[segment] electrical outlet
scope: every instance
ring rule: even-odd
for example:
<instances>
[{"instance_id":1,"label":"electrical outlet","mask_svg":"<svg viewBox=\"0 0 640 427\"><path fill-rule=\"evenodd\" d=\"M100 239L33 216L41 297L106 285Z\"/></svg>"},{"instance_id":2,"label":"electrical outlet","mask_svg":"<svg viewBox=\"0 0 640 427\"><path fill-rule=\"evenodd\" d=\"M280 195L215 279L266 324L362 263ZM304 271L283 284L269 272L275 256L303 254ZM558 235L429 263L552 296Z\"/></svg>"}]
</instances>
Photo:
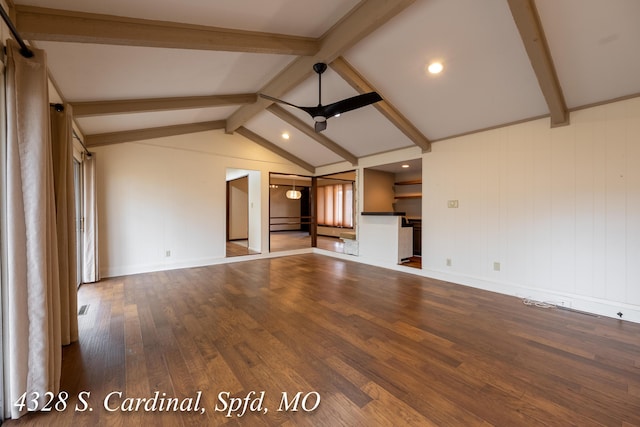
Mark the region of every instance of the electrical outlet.
<instances>
[{"instance_id":1,"label":"electrical outlet","mask_svg":"<svg viewBox=\"0 0 640 427\"><path fill-rule=\"evenodd\" d=\"M449 268L452 264L452 260L449 258L447 258L446 261L446 266L449 266Z\"/></svg>"},{"instance_id":2,"label":"electrical outlet","mask_svg":"<svg viewBox=\"0 0 640 427\"><path fill-rule=\"evenodd\" d=\"M496 271L500 271L501 267L501 266L500 262L494 262L493 265L493 270Z\"/></svg>"},{"instance_id":3,"label":"electrical outlet","mask_svg":"<svg viewBox=\"0 0 640 427\"><path fill-rule=\"evenodd\" d=\"M171 252L170 250L166 250L165 255L165 257L169 257L171 256Z\"/></svg>"}]
</instances>

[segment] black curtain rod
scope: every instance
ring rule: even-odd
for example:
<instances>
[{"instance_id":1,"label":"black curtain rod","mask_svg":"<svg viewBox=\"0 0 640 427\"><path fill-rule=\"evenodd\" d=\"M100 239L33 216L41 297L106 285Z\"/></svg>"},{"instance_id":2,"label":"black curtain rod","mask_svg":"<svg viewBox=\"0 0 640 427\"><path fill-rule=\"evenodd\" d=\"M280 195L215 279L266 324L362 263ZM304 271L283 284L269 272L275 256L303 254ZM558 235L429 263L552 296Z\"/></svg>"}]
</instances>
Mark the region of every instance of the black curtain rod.
<instances>
[{"instance_id":1,"label":"black curtain rod","mask_svg":"<svg viewBox=\"0 0 640 427\"><path fill-rule=\"evenodd\" d=\"M74 138L77 139L83 148L87 158L91 158L92 157L92 153L89 151L75 131L75 130L72 129L72 133Z\"/></svg>"},{"instance_id":2,"label":"black curtain rod","mask_svg":"<svg viewBox=\"0 0 640 427\"><path fill-rule=\"evenodd\" d=\"M34 56L33 52L27 46L22 38L19 34L16 28L2 5L0 3L0 13L3 19L9 28L14 37L20 46L21 47L20 52L23 57L30 58Z\"/></svg>"}]
</instances>

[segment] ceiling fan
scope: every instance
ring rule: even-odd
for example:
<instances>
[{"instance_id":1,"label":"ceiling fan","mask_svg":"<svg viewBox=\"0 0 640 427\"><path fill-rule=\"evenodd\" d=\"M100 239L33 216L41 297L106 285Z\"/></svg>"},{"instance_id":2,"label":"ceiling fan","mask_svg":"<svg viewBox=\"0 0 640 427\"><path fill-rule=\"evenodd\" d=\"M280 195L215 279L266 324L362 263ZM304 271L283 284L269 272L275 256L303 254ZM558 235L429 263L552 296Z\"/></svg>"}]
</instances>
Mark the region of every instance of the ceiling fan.
<instances>
[{"instance_id":1,"label":"ceiling fan","mask_svg":"<svg viewBox=\"0 0 640 427\"><path fill-rule=\"evenodd\" d=\"M260 93L261 97L275 102L285 104L297 108L306 112L314 119L315 123L314 128L316 132L320 132L326 129L327 125L326 121L332 117L381 101L382 97L376 92L370 92L345 99L326 105L321 105L321 76L326 70L328 66L324 63L315 63L313 69L318 75L319 88L318 90L319 98L318 105L314 107L299 106L264 94Z\"/></svg>"}]
</instances>

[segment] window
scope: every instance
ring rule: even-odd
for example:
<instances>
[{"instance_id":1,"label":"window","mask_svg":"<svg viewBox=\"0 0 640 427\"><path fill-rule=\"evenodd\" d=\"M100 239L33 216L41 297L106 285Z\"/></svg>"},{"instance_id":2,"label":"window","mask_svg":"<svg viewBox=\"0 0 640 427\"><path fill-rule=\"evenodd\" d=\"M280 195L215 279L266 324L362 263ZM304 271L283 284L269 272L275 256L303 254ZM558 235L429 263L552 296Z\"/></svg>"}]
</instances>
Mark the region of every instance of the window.
<instances>
[{"instance_id":1,"label":"window","mask_svg":"<svg viewBox=\"0 0 640 427\"><path fill-rule=\"evenodd\" d=\"M82 181L82 163L76 158L75 151L74 153L73 165L74 181L75 213L76 243L76 285L79 287L82 282L83 264L83 233L82 196L83 192Z\"/></svg>"},{"instance_id":2,"label":"window","mask_svg":"<svg viewBox=\"0 0 640 427\"><path fill-rule=\"evenodd\" d=\"M318 225L353 228L353 183L339 184L327 185L318 187Z\"/></svg>"}]
</instances>

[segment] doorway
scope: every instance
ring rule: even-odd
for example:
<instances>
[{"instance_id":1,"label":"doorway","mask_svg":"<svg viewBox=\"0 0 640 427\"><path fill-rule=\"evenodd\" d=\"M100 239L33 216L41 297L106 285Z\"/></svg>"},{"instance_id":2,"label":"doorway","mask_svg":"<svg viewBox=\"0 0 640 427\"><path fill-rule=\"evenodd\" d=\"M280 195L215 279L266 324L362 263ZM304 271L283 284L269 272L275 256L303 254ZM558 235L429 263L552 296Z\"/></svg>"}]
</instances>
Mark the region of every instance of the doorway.
<instances>
[{"instance_id":1,"label":"doorway","mask_svg":"<svg viewBox=\"0 0 640 427\"><path fill-rule=\"evenodd\" d=\"M316 179L308 176L276 173L270 173L269 184L269 248L270 252L301 249L315 247L317 242L314 191Z\"/></svg>"},{"instance_id":2,"label":"doorway","mask_svg":"<svg viewBox=\"0 0 640 427\"><path fill-rule=\"evenodd\" d=\"M261 252L260 192L260 171L234 169L228 168L226 176L226 246L225 253L226 257L230 257L257 254Z\"/></svg>"}]
</instances>

